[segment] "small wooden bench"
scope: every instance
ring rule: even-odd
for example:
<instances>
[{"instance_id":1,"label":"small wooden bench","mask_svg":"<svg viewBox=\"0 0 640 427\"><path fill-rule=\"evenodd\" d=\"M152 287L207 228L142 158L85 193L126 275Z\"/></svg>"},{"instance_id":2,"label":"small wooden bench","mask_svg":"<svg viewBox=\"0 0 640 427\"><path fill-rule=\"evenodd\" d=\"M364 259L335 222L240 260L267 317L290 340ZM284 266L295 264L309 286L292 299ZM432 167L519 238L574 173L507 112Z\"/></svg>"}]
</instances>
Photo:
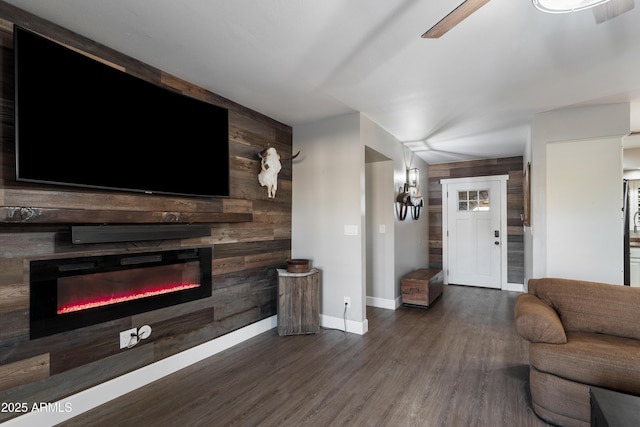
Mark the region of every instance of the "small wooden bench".
<instances>
[{"instance_id":1,"label":"small wooden bench","mask_svg":"<svg viewBox=\"0 0 640 427\"><path fill-rule=\"evenodd\" d=\"M443 293L443 278L442 271L438 269L423 268L414 271L404 276L401 280L402 303L408 305L426 307L430 306L434 301L438 297Z\"/></svg>"}]
</instances>

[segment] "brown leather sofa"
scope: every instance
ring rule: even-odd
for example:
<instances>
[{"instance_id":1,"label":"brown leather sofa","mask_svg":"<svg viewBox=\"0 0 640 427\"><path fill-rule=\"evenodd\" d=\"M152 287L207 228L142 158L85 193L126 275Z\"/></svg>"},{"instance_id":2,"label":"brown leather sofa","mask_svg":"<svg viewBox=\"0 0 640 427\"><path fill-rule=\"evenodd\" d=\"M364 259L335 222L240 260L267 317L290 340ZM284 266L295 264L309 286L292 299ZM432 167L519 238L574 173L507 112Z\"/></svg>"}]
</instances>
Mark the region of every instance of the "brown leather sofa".
<instances>
[{"instance_id":1,"label":"brown leather sofa","mask_svg":"<svg viewBox=\"0 0 640 427\"><path fill-rule=\"evenodd\" d=\"M527 293L519 295L516 300L514 313L516 330L525 339L529 341L530 387L533 410L540 418L556 425L589 427L591 416L589 390L591 385L640 396L640 288L557 278L529 279Z\"/></svg>"}]
</instances>

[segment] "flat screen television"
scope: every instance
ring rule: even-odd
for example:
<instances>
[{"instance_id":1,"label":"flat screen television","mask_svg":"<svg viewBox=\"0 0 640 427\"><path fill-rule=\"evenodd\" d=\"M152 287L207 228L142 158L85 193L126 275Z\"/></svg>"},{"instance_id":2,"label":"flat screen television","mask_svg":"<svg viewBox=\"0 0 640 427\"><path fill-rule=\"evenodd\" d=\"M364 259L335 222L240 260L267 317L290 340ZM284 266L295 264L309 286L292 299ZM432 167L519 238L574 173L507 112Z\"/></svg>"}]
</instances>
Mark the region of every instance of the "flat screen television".
<instances>
[{"instance_id":1,"label":"flat screen television","mask_svg":"<svg viewBox=\"0 0 640 427\"><path fill-rule=\"evenodd\" d=\"M126 73L25 29L14 26L16 181L162 194L210 197L229 197L229 165L228 110L162 87Z\"/></svg>"}]
</instances>

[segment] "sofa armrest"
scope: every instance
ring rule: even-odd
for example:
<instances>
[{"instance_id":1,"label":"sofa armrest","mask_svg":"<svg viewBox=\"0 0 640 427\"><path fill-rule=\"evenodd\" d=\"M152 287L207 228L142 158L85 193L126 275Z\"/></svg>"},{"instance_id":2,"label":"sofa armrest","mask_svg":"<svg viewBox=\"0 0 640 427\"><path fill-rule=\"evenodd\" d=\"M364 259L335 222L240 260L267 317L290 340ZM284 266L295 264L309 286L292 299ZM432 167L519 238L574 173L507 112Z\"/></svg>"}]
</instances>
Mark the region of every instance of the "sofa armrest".
<instances>
[{"instance_id":1,"label":"sofa armrest","mask_svg":"<svg viewBox=\"0 0 640 427\"><path fill-rule=\"evenodd\" d=\"M567 342L565 331L561 321L555 310L535 296L531 294L522 294L517 297L514 310L516 331L525 339L531 342L539 342L555 344L562 344Z\"/></svg>"}]
</instances>

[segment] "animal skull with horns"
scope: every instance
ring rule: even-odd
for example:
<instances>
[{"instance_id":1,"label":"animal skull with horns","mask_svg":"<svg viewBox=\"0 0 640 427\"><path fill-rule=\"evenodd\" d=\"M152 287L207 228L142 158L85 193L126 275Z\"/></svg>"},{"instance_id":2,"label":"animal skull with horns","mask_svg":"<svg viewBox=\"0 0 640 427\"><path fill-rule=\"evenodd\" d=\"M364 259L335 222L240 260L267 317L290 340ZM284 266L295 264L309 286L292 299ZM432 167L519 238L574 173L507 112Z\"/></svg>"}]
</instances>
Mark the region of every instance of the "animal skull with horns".
<instances>
[{"instance_id":1,"label":"animal skull with horns","mask_svg":"<svg viewBox=\"0 0 640 427\"><path fill-rule=\"evenodd\" d=\"M268 198L275 198L277 187L277 178L282 166L280 162L280 156L274 147L267 146L264 150L260 151L258 155L261 159L261 170L258 176L258 180L261 186L267 186ZM291 159L295 159L301 152L297 152Z\"/></svg>"}]
</instances>

